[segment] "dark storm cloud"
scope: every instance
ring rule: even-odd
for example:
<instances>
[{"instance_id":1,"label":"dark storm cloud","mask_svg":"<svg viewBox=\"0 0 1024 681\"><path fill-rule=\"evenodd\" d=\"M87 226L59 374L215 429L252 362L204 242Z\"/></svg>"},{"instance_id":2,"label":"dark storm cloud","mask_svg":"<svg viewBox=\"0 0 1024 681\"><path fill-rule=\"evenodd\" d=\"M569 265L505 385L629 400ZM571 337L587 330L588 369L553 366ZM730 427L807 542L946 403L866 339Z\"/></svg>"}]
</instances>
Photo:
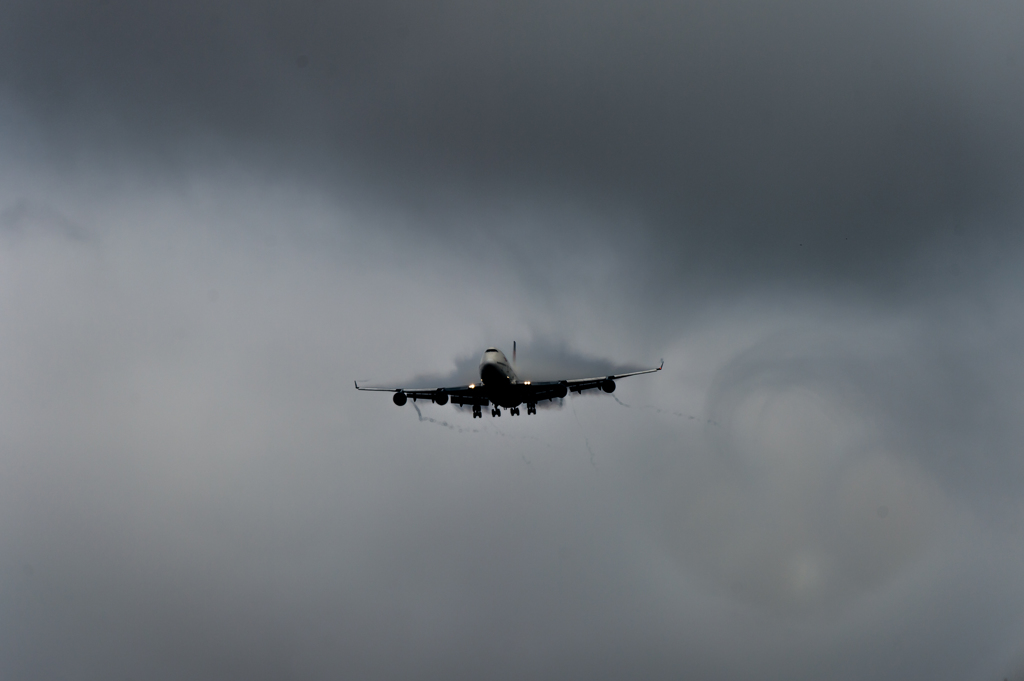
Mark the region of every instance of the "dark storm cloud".
<instances>
[{"instance_id":1,"label":"dark storm cloud","mask_svg":"<svg viewBox=\"0 0 1024 681\"><path fill-rule=\"evenodd\" d=\"M1024 635L1021 468L1024 323L1020 243L1022 10L1019 2L516 2L40 2L0 5L0 677L140 678L525 678L1017 678ZM351 380L470 383L489 344L509 352L516 338L521 372L535 379L608 373L667 360L661 373L621 381L615 396L567 397L565 409L528 417L475 420L448 405L393 406L387 395L356 393Z\"/></svg>"},{"instance_id":2,"label":"dark storm cloud","mask_svg":"<svg viewBox=\"0 0 1024 681\"><path fill-rule=\"evenodd\" d=\"M0 211L0 227L6 233L12 236L21 237L27 233L40 232L55 236L69 238L75 240L85 240L87 237L84 229L53 208L44 204L35 204L25 199L21 199Z\"/></svg>"},{"instance_id":3,"label":"dark storm cloud","mask_svg":"<svg viewBox=\"0 0 1024 681\"><path fill-rule=\"evenodd\" d=\"M1020 406L1017 391L1024 376L1018 352L1008 348L989 348L990 339L970 339L975 331L944 328L939 333L928 325L916 332L878 342L849 329L841 332L820 324L812 328L792 328L766 338L731 359L717 374L707 396L708 415L725 426L713 433L724 457L734 457L736 444L724 434L743 429L736 421L744 419L744 410L802 393L843 408L874 424L877 431L859 444L862 456L881 446L899 451L898 458L911 460L937 476L949 490L969 491L973 497L1015 495L1024 482L1024 466L1018 454L1018 443L1024 439L1015 415ZM999 336L1021 340L1018 331L1003 330Z\"/></svg>"},{"instance_id":4,"label":"dark storm cloud","mask_svg":"<svg viewBox=\"0 0 1024 681\"><path fill-rule=\"evenodd\" d=\"M618 362L652 362L650 328L663 313L625 295L643 325L618 321L618 279L588 278L588 257L552 304L513 276L519 262L482 250L475 261L379 233L308 188L264 183L261 168L241 176L196 169L191 185L95 187L91 167L80 185L5 167L0 192L20 236L0 240L0 457L2 672L13 679L76 673L125 678L267 678L285 673L313 676L610 677L636 670L657 678L819 678L838 668L849 678L905 678L908 666L933 679L1010 673L1021 639L1018 462L1020 276L1011 259L957 296L936 292L910 309L880 313L875 303L755 293L698 317L663 347L666 371L620 382L616 397L567 398L569 408L528 417L474 420L448 406L395 407L386 396L355 393L350 380L471 372L485 346L520 340L519 366L603 374ZM89 227L90 242L53 236L57 217ZM554 263L580 259L566 245L544 256ZM644 261L619 265L642 273ZM290 238L272 238L287 223Z\"/></svg>"},{"instance_id":5,"label":"dark storm cloud","mask_svg":"<svg viewBox=\"0 0 1024 681\"><path fill-rule=\"evenodd\" d=\"M420 225L435 232L465 235L472 226L452 227L453 203L476 195L500 202L511 193L544 201L575 197L597 211L631 216L632 228L660 246L652 281L670 285L678 278L734 283L737 277L851 279L871 286L894 278L919 249L957 229L998 239L1007 235L1006 211L1020 196L1024 54L1017 36L1024 27L1024 10L1016 3L938 4L912 1L839 3L793 1L763 5L742 2L292 3L146 3L105 0L96 2L11 2L2 10L3 86L27 102L63 145L87 144L171 164L178 145L218 137L241 149L260 149L286 173L342 172L421 213Z\"/></svg>"}]
</instances>

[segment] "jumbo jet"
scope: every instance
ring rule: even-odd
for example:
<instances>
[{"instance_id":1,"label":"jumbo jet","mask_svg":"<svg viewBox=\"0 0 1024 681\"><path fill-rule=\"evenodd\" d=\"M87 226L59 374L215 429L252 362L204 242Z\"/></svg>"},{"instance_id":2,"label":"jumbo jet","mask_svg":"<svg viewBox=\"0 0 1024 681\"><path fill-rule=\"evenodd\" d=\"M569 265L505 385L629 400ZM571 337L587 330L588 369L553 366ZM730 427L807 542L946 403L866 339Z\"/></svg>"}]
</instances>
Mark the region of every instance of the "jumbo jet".
<instances>
[{"instance_id":1,"label":"jumbo jet","mask_svg":"<svg viewBox=\"0 0 1024 681\"><path fill-rule=\"evenodd\" d=\"M520 404L526 404L528 415L536 414L536 403L565 397L570 391L580 393L586 390L599 389L611 394L616 388L615 380L630 376L658 372L663 368L664 362L658 367L627 373L596 377L540 382L521 380L514 369L515 343L513 349L513 363L509 363L503 352L493 347L486 349L479 366L480 382L462 386L422 389L371 387L361 387L355 382L356 390L394 392L393 400L396 405L403 406L409 400L428 400L443 406L449 401L459 405L473 405L473 418L482 418L482 407L491 405L491 417L501 417L503 407L509 410L510 415L520 415Z\"/></svg>"}]
</instances>

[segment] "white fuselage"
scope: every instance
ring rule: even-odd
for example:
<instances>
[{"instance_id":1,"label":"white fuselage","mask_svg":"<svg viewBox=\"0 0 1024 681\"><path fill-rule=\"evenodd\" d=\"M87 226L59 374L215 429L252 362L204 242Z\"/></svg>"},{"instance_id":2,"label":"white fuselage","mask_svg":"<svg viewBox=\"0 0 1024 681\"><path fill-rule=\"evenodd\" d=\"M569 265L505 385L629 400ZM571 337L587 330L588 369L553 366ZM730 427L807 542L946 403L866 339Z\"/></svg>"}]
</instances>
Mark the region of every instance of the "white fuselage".
<instances>
[{"instance_id":1,"label":"white fuselage","mask_svg":"<svg viewBox=\"0 0 1024 681\"><path fill-rule=\"evenodd\" d=\"M491 347L484 354L479 367L480 377L483 384L489 388L499 388L515 384L519 382L513 366L509 363L506 357L501 351Z\"/></svg>"}]
</instances>

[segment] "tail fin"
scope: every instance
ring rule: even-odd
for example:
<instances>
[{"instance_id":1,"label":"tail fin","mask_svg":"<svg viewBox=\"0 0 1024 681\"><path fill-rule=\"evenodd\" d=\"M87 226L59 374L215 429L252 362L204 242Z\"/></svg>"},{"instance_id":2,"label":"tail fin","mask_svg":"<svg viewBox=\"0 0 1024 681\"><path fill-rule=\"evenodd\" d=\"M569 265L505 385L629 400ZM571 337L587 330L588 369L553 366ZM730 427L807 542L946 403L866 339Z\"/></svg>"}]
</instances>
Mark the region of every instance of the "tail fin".
<instances>
[{"instance_id":1,"label":"tail fin","mask_svg":"<svg viewBox=\"0 0 1024 681\"><path fill-rule=\"evenodd\" d=\"M516 361L516 353L517 355L516 348L516 343L514 340L513 345L513 365L515 365Z\"/></svg>"}]
</instances>

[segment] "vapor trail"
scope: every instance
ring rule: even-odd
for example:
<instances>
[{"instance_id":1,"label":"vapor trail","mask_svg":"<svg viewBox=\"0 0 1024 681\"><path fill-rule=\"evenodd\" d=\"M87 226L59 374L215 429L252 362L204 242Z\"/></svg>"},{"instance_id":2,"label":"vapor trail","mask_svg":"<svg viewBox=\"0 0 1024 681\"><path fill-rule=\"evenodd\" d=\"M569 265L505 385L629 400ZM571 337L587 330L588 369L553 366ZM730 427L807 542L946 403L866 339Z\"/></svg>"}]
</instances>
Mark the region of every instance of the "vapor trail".
<instances>
[{"instance_id":1,"label":"vapor trail","mask_svg":"<svg viewBox=\"0 0 1024 681\"><path fill-rule=\"evenodd\" d=\"M639 408L653 410L657 413L671 415L682 418L686 418L689 420L698 420L698 417L677 411L671 411L662 409L652 405L640 405ZM616 396L612 395L616 402L622 406L628 408L632 408L632 406L623 402ZM707 423L713 425L719 425L718 423L708 418Z\"/></svg>"},{"instance_id":2,"label":"vapor trail","mask_svg":"<svg viewBox=\"0 0 1024 681\"><path fill-rule=\"evenodd\" d=\"M438 420L431 417L424 417L421 412L417 404L414 401L413 406L418 416L418 420L421 422L429 422L461 433L466 432L480 433L479 429L465 429L443 420Z\"/></svg>"}]
</instances>

